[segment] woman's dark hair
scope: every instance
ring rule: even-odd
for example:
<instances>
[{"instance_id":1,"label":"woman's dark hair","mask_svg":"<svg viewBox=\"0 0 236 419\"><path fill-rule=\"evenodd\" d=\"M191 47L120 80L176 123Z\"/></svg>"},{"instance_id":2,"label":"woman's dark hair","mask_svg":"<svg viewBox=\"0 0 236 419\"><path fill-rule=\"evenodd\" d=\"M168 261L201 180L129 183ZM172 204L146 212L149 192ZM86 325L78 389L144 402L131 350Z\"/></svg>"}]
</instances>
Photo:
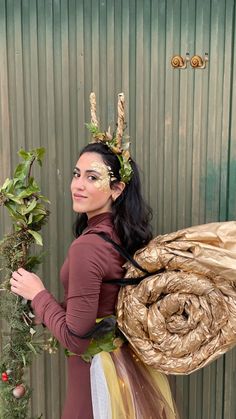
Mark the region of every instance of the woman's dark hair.
<instances>
[{"instance_id":1,"label":"woman's dark hair","mask_svg":"<svg viewBox=\"0 0 236 419\"><path fill-rule=\"evenodd\" d=\"M137 165L131 158L131 164L133 172L130 182L126 185L124 190L112 205L113 220L116 232L120 240L123 247L132 255L137 250L146 245L152 239L152 234L150 222L152 215L151 208L147 205L142 196L140 178ZM104 144L99 142L97 143L91 143L84 147L80 153L80 156L87 152L94 152L100 154L105 164L110 167L112 173L116 179L111 181L111 188L117 182L121 181L119 172L120 168L120 164L116 155ZM74 233L77 238L87 226L87 215L84 213L80 213L77 217L74 227Z\"/></svg>"}]
</instances>

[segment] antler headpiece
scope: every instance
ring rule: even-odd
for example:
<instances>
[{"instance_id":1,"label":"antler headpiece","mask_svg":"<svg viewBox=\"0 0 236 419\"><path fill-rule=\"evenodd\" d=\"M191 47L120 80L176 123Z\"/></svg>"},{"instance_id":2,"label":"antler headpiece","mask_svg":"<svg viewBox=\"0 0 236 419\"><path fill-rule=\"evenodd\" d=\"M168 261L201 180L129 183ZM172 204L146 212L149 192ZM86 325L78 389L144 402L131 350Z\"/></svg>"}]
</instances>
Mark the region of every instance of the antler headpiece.
<instances>
[{"instance_id":1,"label":"antler headpiece","mask_svg":"<svg viewBox=\"0 0 236 419\"><path fill-rule=\"evenodd\" d=\"M96 99L95 94L93 91L90 95L91 117L91 123L86 125L92 134L93 142L101 142L107 145L108 148L115 154L119 160L120 164L120 171L119 171L122 182L128 183L131 178L133 173L130 161L129 144L128 138L124 139L123 134L125 122L124 121L124 94L119 92L118 97L118 115L117 128L114 134L112 135L109 127L107 132L100 132L98 120L96 114Z\"/></svg>"}]
</instances>

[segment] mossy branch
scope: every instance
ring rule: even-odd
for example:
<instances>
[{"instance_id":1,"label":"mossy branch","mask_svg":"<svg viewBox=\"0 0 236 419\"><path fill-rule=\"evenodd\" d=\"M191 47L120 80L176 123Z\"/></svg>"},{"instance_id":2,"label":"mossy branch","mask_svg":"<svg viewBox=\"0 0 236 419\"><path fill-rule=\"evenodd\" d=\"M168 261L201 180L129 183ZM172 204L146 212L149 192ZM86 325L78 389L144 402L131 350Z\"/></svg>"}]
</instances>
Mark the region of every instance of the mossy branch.
<instances>
[{"instance_id":1,"label":"mossy branch","mask_svg":"<svg viewBox=\"0 0 236 419\"><path fill-rule=\"evenodd\" d=\"M0 312L1 316L8 324L9 333L2 337L3 346L0 367L0 419L26 419L28 410L28 403L32 392L24 381L24 370L32 363L32 355L41 351L42 347L35 339L36 331L33 321L34 315L31 310L30 304L24 299L13 294L10 289L10 280L12 272L22 267L31 271L35 270L42 260L42 255L30 255L30 247L34 242L42 247L42 238L40 232L48 218L49 212L45 204L49 202L40 192L40 188L32 176L32 169L35 162L42 166L42 159L45 152L44 147L29 151L21 150L17 153L24 160L16 168L12 179L7 178L0 188L0 204L6 208L12 221L12 231L4 236L0 243L0 256L3 268L1 273ZM19 385L24 394L16 398L14 390Z\"/></svg>"}]
</instances>

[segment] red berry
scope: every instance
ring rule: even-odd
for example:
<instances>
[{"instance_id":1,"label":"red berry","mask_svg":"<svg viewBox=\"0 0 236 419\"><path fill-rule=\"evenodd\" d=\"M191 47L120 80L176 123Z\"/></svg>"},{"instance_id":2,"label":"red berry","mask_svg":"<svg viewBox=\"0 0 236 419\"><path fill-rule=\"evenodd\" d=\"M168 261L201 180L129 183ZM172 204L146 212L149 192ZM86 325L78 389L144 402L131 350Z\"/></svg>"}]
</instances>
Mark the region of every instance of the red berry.
<instances>
[{"instance_id":1,"label":"red berry","mask_svg":"<svg viewBox=\"0 0 236 419\"><path fill-rule=\"evenodd\" d=\"M4 382L8 381L8 376L6 372L3 372L1 376L3 382L4 380Z\"/></svg>"}]
</instances>

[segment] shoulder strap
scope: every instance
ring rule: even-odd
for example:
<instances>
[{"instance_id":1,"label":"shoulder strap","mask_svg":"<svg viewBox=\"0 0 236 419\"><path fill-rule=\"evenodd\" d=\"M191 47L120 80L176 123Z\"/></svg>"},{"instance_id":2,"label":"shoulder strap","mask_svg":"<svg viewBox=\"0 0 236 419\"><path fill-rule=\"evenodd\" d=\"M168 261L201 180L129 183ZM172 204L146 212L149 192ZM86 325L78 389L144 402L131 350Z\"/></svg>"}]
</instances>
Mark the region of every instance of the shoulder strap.
<instances>
[{"instance_id":1,"label":"shoulder strap","mask_svg":"<svg viewBox=\"0 0 236 419\"><path fill-rule=\"evenodd\" d=\"M139 264L127 251L111 239L106 233L102 232L95 233L97 234L106 241L112 244L115 249L119 252L124 259L130 262L131 262L131 264L143 272L147 274L148 273L150 273L140 265Z\"/></svg>"},{"instance_id":2,"label":"shoulder strap","mask_svg":"<svg viewBox=\"0 0 236 419\"><path fill-rule=\"evenodd\" d=\"M130 262L134 266L143 272L144 274L143 276L135 278L117 278L111 279L104 281L104 284L110 284L122 286L131 285L137 285L144 279L151 275L157 274L163 272L164 268L154 272L149 272L145 269L132 257L130 255L126 250L120 246L109 237L106 233L102 232L99 232L95 234L97 234L104 240L112 244L115 249L119 252L124 259Z\"/></svg>"}]
</instances>

